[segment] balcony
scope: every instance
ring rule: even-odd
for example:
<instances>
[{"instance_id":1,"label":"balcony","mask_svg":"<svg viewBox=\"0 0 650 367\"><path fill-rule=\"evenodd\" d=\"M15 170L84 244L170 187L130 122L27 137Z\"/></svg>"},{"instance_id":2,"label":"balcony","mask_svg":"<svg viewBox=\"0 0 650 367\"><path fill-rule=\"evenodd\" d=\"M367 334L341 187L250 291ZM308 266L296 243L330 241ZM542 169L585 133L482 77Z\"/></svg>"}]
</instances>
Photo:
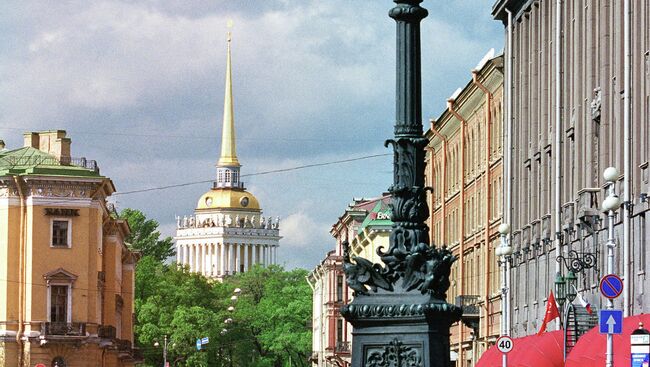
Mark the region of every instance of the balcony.
<instances>
[{"instance_id":1,"label":"balcony","mask_svg":"<svg viewBox=\"0 0 650 367\"><path fill-rule=\"evenodd\" d=\"M336 343L335 352L338 353L350 353L351 349L351 343L348 341L339 341Z\"/></svg>"},{"instance_id":2,"label":"balcony","mask_svg":"<svg viewBox=\"0 0 650 367\"><path fill-rule=\"evenodd\" d=\"M41 323L41 336L44 337L56 336L69 337L86 337L86 323L81 323L75 322L71 323L51 322Z\"/></svg>"},{"instance_id":3,"label":"balcony","mask_svg":"<svg viewBox=\"0 0 650 367\"><path fill-rule=\"evenodd\" d=\"M133 352L132 344L130 340L116 339L115 342L115 346L117 350L118 354L118 358L122 360L133 360L134 355Z\"/></svg>"},{"instance_id":4,"label":"balcony","mask_svg":"<svg viewBox=\"0 0 650 367\"><path fill-rule=\"evenodd\" d=\"M480 296L476 295L461 295L456 297L456 306L461 307L462 311L461 319L464 324L469 327L475 330L475 335L477 335L480 318L480 309L478 304L480 300Z\"/></svg>"},{"instance_id":5,"label":"balcony","mask_svg":"<svg viewBox=\"0 0 650 367\"><path fill-rule=\"evenodd\" d=\"M108 325L110 326L99 326L98 330L98 334L99 338L104 339L115 339L116 337L116 328L113 326Z\"/></svg>"}]
</instances>

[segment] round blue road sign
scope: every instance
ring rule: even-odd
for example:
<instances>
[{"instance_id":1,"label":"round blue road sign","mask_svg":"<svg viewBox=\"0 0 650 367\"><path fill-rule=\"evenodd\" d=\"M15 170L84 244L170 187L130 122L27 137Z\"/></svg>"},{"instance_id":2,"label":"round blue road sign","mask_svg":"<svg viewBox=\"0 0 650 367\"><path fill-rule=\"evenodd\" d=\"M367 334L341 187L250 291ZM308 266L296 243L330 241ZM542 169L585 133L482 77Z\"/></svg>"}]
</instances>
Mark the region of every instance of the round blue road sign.
<instances>
[{"instance_id":1,"label":"round blue road sign","mask_svg":"<svg viewBox=\"0 0 650 367\"><path fill-rule=\"evenodd\" d=\"M618 275L611 274L603 276L600 282L600 288L601 294L605 297L609 299L614 299L620 296L623 290L623 283L620 277L616 276Z\"/></svg>"}]
</instances>

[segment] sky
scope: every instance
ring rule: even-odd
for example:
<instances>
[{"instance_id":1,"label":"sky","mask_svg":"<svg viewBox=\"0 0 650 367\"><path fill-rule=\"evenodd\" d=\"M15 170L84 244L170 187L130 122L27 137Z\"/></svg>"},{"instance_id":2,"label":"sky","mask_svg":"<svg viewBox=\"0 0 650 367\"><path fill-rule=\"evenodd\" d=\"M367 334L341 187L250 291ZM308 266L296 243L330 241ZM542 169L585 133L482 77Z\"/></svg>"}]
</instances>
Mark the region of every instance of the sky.
<instances>
[{"instance_id":1,"label":"sky","mask_svg":"<svg viewBox=\"0 0 650 367\"><path fill-rule=\"evenodd\" d=\"M383 147L383 141L392 137L395 111L395 22L386 14L394 4L391 0L110 0L102 1L80 0L76 1L3 1L0 5L0 123L0 136L10 149L20 148L24 131L64 129L72 140L72 156L97 160L103 174L112 179L119 193L111 198L118 208L137 208L160 223L162 235L174 235L176 215L191 215L200 196L210 189L219 153L224 94L227 22L232 19L233 87L238 156L242 166L242 178L248 190L259 199L265 216L281 217L279 262L288 268L314 268L335 244L329 231L353 198L380 196L392 183L392 151ZM471 80L471 71L491 47L502 51L504 27L489 16L493 1L479 0L423 1L430 15L422 21L423 124L443 113L447 97ZM128 193L173 185L177 187ZM297 169L323 163L331 164Z\"/></svg>"}]
</instances>

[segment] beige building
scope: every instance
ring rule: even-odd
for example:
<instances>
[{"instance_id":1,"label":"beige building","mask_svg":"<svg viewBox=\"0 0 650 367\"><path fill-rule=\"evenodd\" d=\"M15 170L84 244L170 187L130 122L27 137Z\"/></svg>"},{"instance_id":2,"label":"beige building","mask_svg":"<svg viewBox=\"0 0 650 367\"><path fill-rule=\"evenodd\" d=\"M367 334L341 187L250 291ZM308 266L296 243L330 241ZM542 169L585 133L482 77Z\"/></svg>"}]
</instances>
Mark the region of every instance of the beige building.
<instances>
[{"instance_id":1,"label":"beige building","mask_svg":"<svg viewBox=\"0 0 650 367\"><path fill-rule=\"evenodd\" d=\"M178 264L189 267L190 271L199 273L210 278L221 279L225 276L247 271L254 265L259 264L265 266L277 264L277 253L279 246L279 218L265 217L256 197L245 189L240 173L241 166L236 153L236 147L231 69L230 33L228 35L228 42L221 152L217 165L216 179L211 189L200 197L194 213L189 216L177 217L176 246L176 259Z\"/></svg>"},{"instance_id":2,"label":"beige building","mask_svg":"<svg viewBox=\"0 0 650 367\"><path fill-rule=\"evenodd\" d=\"M382 263L375 251L380 246L387 250L392 225L388 204L390 199L387 195L373 199L355 199L349 204L344 213L332 227L330 232L335 239L335 249L329 252L319 265L308 275L307 280L312 288L313 296L312 331L312 355L310 359L314 366L323 367L346 367L350 365L351 358L352 328L340 314L340 307L352 301L352 293L347 286L343 269L344 252L342 243L349 241L351 256L360 256L376 263Z\"/></svg>"},{"instance_id":3,"label":"beige building","mask_svg":"<svg viewBox=\"0 0 650 367\"><path fill-rule=\"evenodd\" d=\"M502 202L502 144L503 56L495 56L492 49L472 72L472 78L464 88L458 89L448 101L448 108L436 119L431 121L431 127L424 135L429 141L426 157L426 184L434 189L433 194L428 196L430 212L429 223L432 245L447 245L458 259L452 267L448 297L449 302L464 306L463 322L452 328L451 345L451 359L459 366L473 366L483 352L500 334L501 310L500 289L500 274L494 250L499 243L498 227L501 222Z\"/></svg>"},{"instance_id":4,"label":"beige building","mask_svg":"<svg viewBox=\"0 0 650 367\"><path fill-rule=\"evenodd\" d=\"M128 224L116 218L116 213L105 200L115 191L112 180L101 175L96 162L82 158L71 158L71 141L63 130L24 133L24 148L0 151L0 367L31 367L39 363L48 366L132 366L138 357L132 346L133 339L134 269L138 256L128 248L124 241L129 232Z\"/></svg>"}]
</instances>

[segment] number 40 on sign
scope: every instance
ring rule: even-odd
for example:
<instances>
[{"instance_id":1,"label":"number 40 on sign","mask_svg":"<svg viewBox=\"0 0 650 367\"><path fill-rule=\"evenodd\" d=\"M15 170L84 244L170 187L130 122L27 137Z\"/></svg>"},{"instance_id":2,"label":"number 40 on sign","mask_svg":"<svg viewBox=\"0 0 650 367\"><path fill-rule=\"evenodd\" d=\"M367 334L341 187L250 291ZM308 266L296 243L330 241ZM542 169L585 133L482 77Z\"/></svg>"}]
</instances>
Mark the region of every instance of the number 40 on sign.
<instances>
[{"instance_id":1,"label":"number 40 on sign","mask_svg":"<svg viewBox=\"0 0 650 367\"><path fill-rule=\"evenodd\" d=\"M498 350L503 353L508 353L513 349L514 345L512 338L508 336L502 336L498 338L496 343L497 347Z\"/></svg>"}]
</instances>

